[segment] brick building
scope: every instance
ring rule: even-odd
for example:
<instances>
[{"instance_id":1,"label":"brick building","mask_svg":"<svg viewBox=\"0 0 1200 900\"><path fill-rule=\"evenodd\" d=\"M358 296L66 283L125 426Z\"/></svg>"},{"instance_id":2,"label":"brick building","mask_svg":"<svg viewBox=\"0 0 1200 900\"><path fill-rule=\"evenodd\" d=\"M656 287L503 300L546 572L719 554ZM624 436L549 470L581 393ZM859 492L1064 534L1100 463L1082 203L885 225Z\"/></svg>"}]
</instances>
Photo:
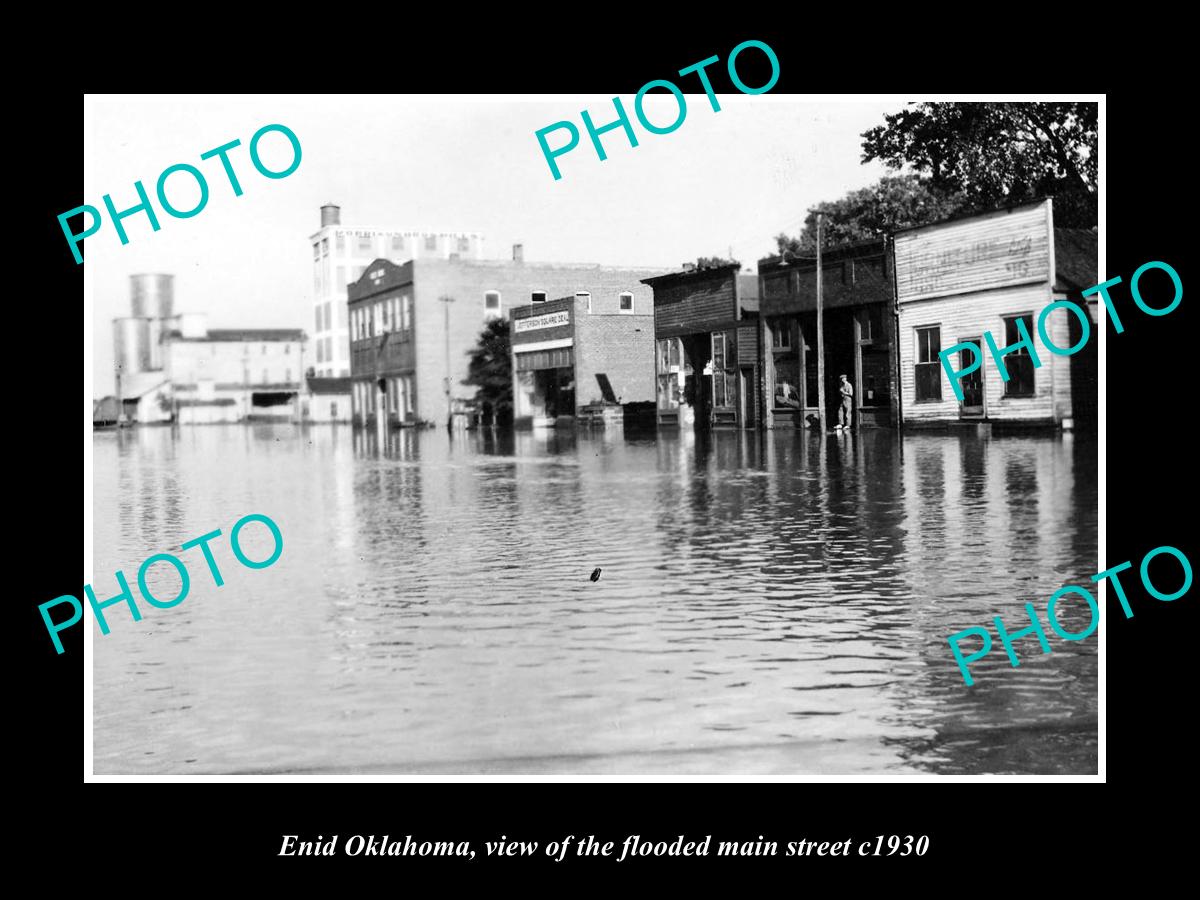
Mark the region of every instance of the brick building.
<instances>
[{"instance_id":1,"label":"brick building","mask_svg":"<svg viewBox=\"0 0 1200 900\"><path fill-rule=\"evenodd\" d=\"M664 426L730 426L742 428L756 428L760 421L757 278L739 275L740 263L699 269L692 267L681 271L643 279L653 290L657 422Z\"/></svg>"},{"instance_id":2,"label":"brick building","mask_svg":"<svg viewBox=\"0 0 1200 900\"><path fill-rule=\"evenodd\" d=\"M575 420L623 423L625 409L636 409L632 404L652 405L655 397L653 313L648 289L633 281L626 290L593 292L581 289L571 296L545 301L540 291L531 303L510 310L512 340L514 416L517 426L552 425L566 417Z\"/></svg>"},{"instance_id":3,"label":"brick building","mask_svg":"<svg viewBox=\"0 0 1200 900\"><path fill-rule=\"evenodd\" d=\"M840 402L839 375L846 374L854 390L853 425L895 426L897 389L895 372L892 264L886 243L882 239L830 249L822 253L822 310L826 409L822 412L819 403L817 352L817 270L815 257L773 256L758 261L762 289L760 307L764 328L764 396L770 399L765 418L767 427L792 427L803 424L810 415L818 415L828 427L835 422L834 412Z\"/></svg>"},{"instance_id":4,"label":"brick building","mask_svg":"<svg viewBox=\"0 0 1200 900\"><path fill-rule=\"evenodd\" d=\"M1096 294L1084 302L1079 293L1096 282L1097 237L1093 232L1055 228L1050 199L901 231L895 235L895 266L899 315L899 353L903 424L909 427L964 422L1039 424L1072 428L1077 414L1094 420L1096 404ZM1038 324L1042 309L1058 299L1071 299L1088 314L1091 337L1080 351L1066 358L1046 349ZM1068 309L1058 308L1047 315L1044 328L1052 343L1061 349L1077 345L1083 325ZM983 337L989 332L999 349L1020 343L1019 321L1029 335L1041 366L1036 366L1027 346L1003 356L1009 379L1004 382ZM961 372L978 357L983 364L958 382L963 398L959 401L939 360L940 351L961 344L974 346L955 352L953 366Z\"/></svg>"},{"instance_id":5,"label":"brick building","mask_svg":"<svg viewBox=\"0 0 1200 900\"><path fill-rule=\"evenodd\" d=\"M353 417L358 424L373 422L382 407L390 424L465 423L472 410L475 388L462 384L468 373L468 357L487 321L504 316L511 307L553 297L573 296L578 290L590 293L597 305L617 303L621 293L632 293L635 311L648 308L651 297L640 281L655 271L584 264L527 263L518 244L511 260L417 259L398 265L382 258L371 263L360 278L348 287Z\"/></svg>"}]
</instances>

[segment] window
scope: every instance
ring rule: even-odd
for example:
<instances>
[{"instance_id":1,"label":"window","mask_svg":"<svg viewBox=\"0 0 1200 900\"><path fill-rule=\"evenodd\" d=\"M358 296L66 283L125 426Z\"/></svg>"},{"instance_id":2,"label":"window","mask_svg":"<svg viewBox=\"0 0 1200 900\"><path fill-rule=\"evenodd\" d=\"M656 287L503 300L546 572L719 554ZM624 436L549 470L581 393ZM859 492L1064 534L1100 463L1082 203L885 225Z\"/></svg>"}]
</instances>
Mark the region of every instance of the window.
<instances>
[{"instance_id":1,"label":"window","mask_svg":"<svg viewBox=\"0 0 1200 900\"><path fill-rule=\"evenodd\" d=\"M262 355L266 355L267 351L267 345L263 343L261 350Z\"/></svg>"},{"instance_id":2,"label":"window","mask_svg":"<svg viewBox=\"0 0 1200 900\"><path fill-rule=\"evenodd\" d=\"M619 296L619 310L623 313L634 313L633 296L632 292L622 292Z\"/></svg>"},{"instance_id":3,"label":"window","mask_svg":"<svg viewBox=\"0 0 1200 900\"><path fill-rule=\"evenodd\" d=\"M589 314L592 312L591 297L590 292L583 291L574 293L577 301L581 299L586 300L586 310Z\"/></svg>"},{"instance_id":4,"label":"window","mask_svg":"<svg viewBox=\"0 0 1200 900\"><path fill-rule=\"evenodd\" d=\"M347 284L347 271L345 266L338 266L336 271L337 275L337 286L340 291L345 291Z\"/></svg>"},{"instance_id":5,"label":"window","mask_svg":"<svg viewBox=\"0 0 1200 900\"><path fill-rule=\"evenodd\" d=\"M465 237L460 237L457 243L458 251L461 253L469 252L470 248L470 239Z\"/></svg>"},{"instance_id":6,"label":"window","mask_svg":"<svg viewBox=\"0 0 1200 900\"><path fill-rule=\"evenodd\" d=\"M318 305L315 309L315 330L319 332L322 330L322 308Z\"/></svg>"},{"instance_id":7,"label":"window","mask_svg":"<svg viewBox=\"0 0 1200 900\"><path fill-rule=\"evenodd\" d=\"M332 310L331 301L327 301L324 305L324 316L325 330L330 330L332 327Z\"/></svg>"},{"instance_id":8,"label":"window","mask_svg":"<svg viewBox=\"0 0 1200 900\"><path fill-rule=\"evenodd\" d=\"M413 326L413 318L412 297L406 294L401 297L402 330L409 331Z\"/></svg>"},{"instance_id":9,"label":"window","mask_svg":"<svg viewBox=\"0 0 1200 900\"><path fill-rule=\"evenodd\" d=\"M1027 344L1003 356L1002 362L1009 375L1009 379L1005 384L1004 397L1033 397L1035 392L1034 367ZM1018 323L1023 323L1026 336L1032 336L1034 325L1031 313L1004 318L1005 332L1005 348L1025 339L1018 331Z\"/></svg>"},{"instance_id":10,"label":"window","mask_svg":"<svg viewBox=\"0 0 1200 900\"><path fill-rule=\"evenodd\" d=\"M886 341L882 323L882 308L878 306L872 306L861 310L859 314L860 326L860 339L862 343Z\"/></svg>"},{"instance_id":11,"label":"window","mask_svg":"<svg viewBox=\"0 0 1200 900\"><path fill-rule=\"evenodd\" d=\"M290 383L292 381L290 368L285 369L285 382Z\"/></svg>"},{"instance_id":12,"label":"window","mask_svg":"<svg viewBox=\"0 0 1200 900\"><path fill-rule=\"evenodd\" d=\"M391 319L391 300L387 299L380 305L381 315L381 332L387 332L392 330Z\"/></svg>"},{"instance_id":13,"label":"window","mask_svg":"<svg viewBox=\"0 0 1200 900\"><path fill-rule=\"evenodd\" d=\"M345 238L342 232L338 231L335 236L335 246L337 255L343 255L345 250Z\"/></svg>"},{"instance_id":14,"label":"window","mask_svg":"<svg viewBox=\"0 0 1200 900\"><path fill-rule=\"evenodd\" d=\"M359 234L356 239L356 254L362 256L370 256L372 252L372 241L370 235L363 235Z\"/></svg>"},{"instance_id":15,"label":"window","mask_svg":"<svg viewBox=\"0 0 1200 900\"><path fill-rule=\"evenodd\" d=\"M391 250L394 255L402 255L405 251L405 244L404 237L400 235L391 235Z\"/></svg>"},{"instance_id":16,"label":"window","mask_svg":"<svg viewBox=\"0 0 1200 900\"><path fill-rule=\"evenodd\" d=\"M319 339L316 342L316 362L320 363L324 362L323 351L323 340Z\"/></svg>"},{"instance_id":17,"label":"window","mask_svg":"<svg viewBox=\"0 0 1200 900\"><path fill-rule=\"evenodd\" d=\"M784 319L778 319L773 321L770 325L772 333L772 348L775 350L788 351L792 349L792 334L791 321Z\"/></svg>"},{"instance_id":18,"label":"window","mask_svg":"<svg viewBox=\"0 0 1200 900\"><path fill-rule=\"evenodd\" d=\"M321 256L325 258L328 254L329 248L329 243L328 238L323 238L321 242Z\"/></svg>"},{"instance_id":19,"label":"window","mask_svg":"<svg viewBox=\"0 0 1200 900\"><path fill-rule=\"evenodd\" d=\"M501 310L501 294L497 291L486 291L484 296L485 302L485 311L491 313L499 313Z\"/></svg>"},{"instance_id":20,"label":"window","mask_svg":"<svg viewBox=\"0 0 1200 900\"><path fill-rule=\"evenodd\" d=\"M430 251L437 251L437 237L433 235L429 235L425 237L425 250Z\"/></svg>"},{"instance_id":21,"label":"window","mask_svg":"<svg viewBox=\"0 0 1200 900\"><path fill-rule=\"evenodd\" d=\"M290 354L290 343L285 343L285 354Z\"/></svg>"},{"instance_id":22,"label":"window","mask_svg":"<svg viewBox=\"0 0 1200 900\"><path fill-rule=\"evenodd\" d=\"M917 350L915 370L916 401L940 401L942 397L941 390L941 363L939 357L941 349L940 326L915 328Z\"/></svg>"},{"instance_id":23,"label":"window","mask_svg":"<svg viewBox=\"0 0 1200 900\"><path fill-rule=\"evenodd\" d=\"M263 384L269 383L269 373L267 369L263 369L262 372L262 378L261 380Z\"/></svg>"},{"instance_id":24,"label":"window","mask_svg":"<svg viewBox=\"0 0 1200 900\"><path fill-rule=\"evenodd\" d=\"M333 362L333 356L332 337L328 337L324 339L325 341L325 356L327 362Z\"/></svg>"},{"instance_id":25,"label":"window","mask_svg":"<svg viewBox=\"0 0 1200 900\"><path fill-rule=\"evenodd\" d=\"M320 243L316 242L313 246L314 252L314 261L320 260Z\"/></svg>"},{"instance_id":26,"label":"window","mask_svg":"<svg viewBox=\"0 0 1200 900\"><path fill-rule=\"evenodd\" d=\"M712 333L712 368L714 372L725 368L725 337L724 333Z\"/></svg>"},{"instance_id":27,"label":"window","mask_svg":"<svg viewBox=\"0 0 1200 900\"><path fill-rule=\"evenodd\" d=\"M531 294L531 303L545 303L547 296L545 291L533 291Z\"/></svg>"}]
</instances>

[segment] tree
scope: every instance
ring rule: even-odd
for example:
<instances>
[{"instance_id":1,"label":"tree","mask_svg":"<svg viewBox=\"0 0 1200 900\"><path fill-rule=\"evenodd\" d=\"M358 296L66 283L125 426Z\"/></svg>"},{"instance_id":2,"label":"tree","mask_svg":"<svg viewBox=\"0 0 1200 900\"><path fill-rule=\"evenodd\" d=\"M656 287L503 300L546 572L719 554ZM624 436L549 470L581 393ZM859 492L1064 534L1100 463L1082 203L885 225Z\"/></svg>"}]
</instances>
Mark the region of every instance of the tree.
<instances>
[{"instance_id":1,"label":"tree","mask_svg":"<svg viewBox=\"0 0 1200 900\"><path fill-rule=\"evenodd\" d=\"M966 201L963 195L938 189L927 179L911 175L886 176L874 185L850 192L840 199L819 203L809 209L802 232L798 238L781 233L776 238L779 251L811 256L816 246L816 213L823 213L822 244L825 249L858 241L881 240L882 235L899 228L928 223L949 217L963 210Z\"/></svg>"},{"instance_id":2,"label":"tree","mask_svg":"<svg viewBox=\"0 0 1200 900\"><path fill-rule=\"evenodd\" d=\"M1054 195L1055 224L1086 228L1096 225L1098 148L1097 103L919 103L885 117L885 123L863 133L863 162L879 159L896 171L906 165L929 178L939 190L963 194L974 208L982 209Z\"/></svg>"},{"instance_id":3,"label":"tree","mask_svg":"<svg viewBox=\"0 0 1200 900\"><path fill-rule=\"evenodd\" d=\"M711 268L717 268L730 265L736 265L739 261L729 258L729 259L717 256L711 257L698 257L695 267L699 270Z\"/></svg>"},{"instance_id":4,"label":"tree","mask_svg":"<svg viewBox=\"0 0 1200 900\"><path fill-rule=\"evenodd\" d=\"M511 425L513 410L511 352L511 339L509 321L503 317L490 320L479 336L477 346L470 353L468 376L462 384L476 386L476 402L480 405L485 417L495 424Z\"/></svg>"}]
</instances>

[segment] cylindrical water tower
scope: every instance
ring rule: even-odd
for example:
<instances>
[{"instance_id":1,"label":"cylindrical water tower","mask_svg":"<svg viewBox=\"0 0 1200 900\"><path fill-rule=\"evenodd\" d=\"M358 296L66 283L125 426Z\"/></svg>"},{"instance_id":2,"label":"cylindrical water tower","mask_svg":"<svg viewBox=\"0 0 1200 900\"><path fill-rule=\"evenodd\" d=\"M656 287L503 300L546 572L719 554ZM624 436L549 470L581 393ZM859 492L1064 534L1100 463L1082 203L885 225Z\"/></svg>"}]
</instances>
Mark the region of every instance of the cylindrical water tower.
<instances>
[{"instance_id":1,"label":"cylindrical water tower","mask_svg":"<svg viewBox=\"0 0 1200 900\"><path fill-rule=\"evenodd\" d=\"M340 207L332 203L326 203L321 208L321 227L323 228L327 226L340 224Z\"/></svg>"},{"instance_id":2,"label":"cylindrical water tower","mask_svg":"<svg viewBox=\"0 0 1200 900\"><path fill-rule=\"evenodd\" d=\"M148 317L162 319L170 318L173 314L173 286L174 276L167 274L136 274L130 276L131 286L132 313L133 317Z\"/></svg>"},{"instance_id":3,"label":"cylindrical water tower","mask_svg":"<svg viewBox=\"0 0 1200 900\"><path fill-rule=\"evenodd\" d=\"M114 363L116 371L124 377L151 370L150 319L143 317L124 317L113 320L114 330Z\"/></svg>"}]
</instances>

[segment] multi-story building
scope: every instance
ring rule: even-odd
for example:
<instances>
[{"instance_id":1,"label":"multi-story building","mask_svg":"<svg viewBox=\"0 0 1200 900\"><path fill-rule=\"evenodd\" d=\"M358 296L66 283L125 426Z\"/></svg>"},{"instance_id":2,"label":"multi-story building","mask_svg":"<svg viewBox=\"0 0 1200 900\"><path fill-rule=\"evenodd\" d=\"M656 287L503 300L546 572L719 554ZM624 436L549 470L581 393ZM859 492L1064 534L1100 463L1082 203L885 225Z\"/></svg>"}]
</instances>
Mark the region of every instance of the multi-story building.
<instances>
[{"instance_id":1,"label":"multi-story building","mask_svg":"<svg viewBox=\"0 0 1200 900\"><path fill-rule=\"evenodd\" d=\"M1040 424L1070 428L1077 417L1095 420L1097 324L1096 294L1083 302L1079 293L1096 282L1097 235L1090 231L1054 228L1052 202L1046 200L949 221L900 230L894 238L901 410L905 427L962 423ZM1043 316L1043 312L1053 301L1071 299L1087 317L1091 337L1077 353L1062 357L1044 345L1047 339L1059 350L1080 345L1084 323L1066 308L1058 307ZM940 358L941 351L957 347L952 368L963 373L977 360L981 363L959 381L960 399L953 390ZM1004 380L985 340L989 333L997 348L1012 348L1001 357L1009 379Z\"/></svg>"},{"instance_id":2,"label":"multi-story building","mask_svg":"<svg viewBox=\"0 0 1200 900\"><path fill-rule=\"evenodd\" d=\"M846 375L854 391L852 425L885 426L896 425L896 394L892 265L886 242L882 239L833 248L822 253L822 335L817 335L817 260L788 254L760 259L758 266L762 287L760 307L764 323L764 396L769 400L764 417L767 427L801 427L815 417L828 426L836 421L835 412L841 400L839 375ZM825 410L820 409L818 346L824 348Z\"/></svg>"},{"instance_id":3,"label":"multi-story building","mask_svg":"<svg viewBox=\"0 0 1200 900\"><path fill-rule=\"evenodd\" d=\"M307 358L317 377L342 377L350 375L350 341L347 314L347 285L359 279L369 264L376 259L385 259L397 264L412 259L450 258L475 259L482 255L483 236L475 232L440 232L352 227L341 226L340 207L327 203L321 209L321 228L309 238L313 254L313 317L312 346Z\"/></svg>"},{"instance_id":4,"label":"multi-story building","mask_svg":"<svg viewBox=\"0 0 1200 900\"><path fill-rule=\"evenodd\" d=\"M179 316L178 327L164 334L162 346L164 373L171 386L173 412L179 424L189 424L243 421L253 419L293 420L298 416L297 401L304 369L304 332L299 329L207 329L201 315Z\"/></svg>"},{"instance_id":5,"label":"multi-story building","mask_svg":"<svg viewBox=\"0 0 1200 900\"><path fill-rule=\"evenodd\" d=\"M548 301L539 299L510 310L514 417L517 426L554 425L565 419L624 424L624 410L633 410L643 404L652 411L655 396L653 308L644 296L640 300L632 290L594 294L583 289L570 296Z\"/></svg>"},{"instance_id":6,"label":"multi-story building","mask_svg":"<svg viewBox=\"0 0 1200 900\"><path fill-rule=\"evenodd\" d=\"M521 246L516 245L511 260L417 259L398 265L386 259L376 259L348 290L353 412L355 423L374 422L381 407L392 424L447 423L458 417L463 421L471 408L475 389L462 383L468 373L469 356L488 320L505 315L508 308L586 292L592 296L595 312L616 308L628 294L634 315L650 309L651 293L640 281L657 271L584 264L525 263Z\"/></svg>"}]
</instances>

